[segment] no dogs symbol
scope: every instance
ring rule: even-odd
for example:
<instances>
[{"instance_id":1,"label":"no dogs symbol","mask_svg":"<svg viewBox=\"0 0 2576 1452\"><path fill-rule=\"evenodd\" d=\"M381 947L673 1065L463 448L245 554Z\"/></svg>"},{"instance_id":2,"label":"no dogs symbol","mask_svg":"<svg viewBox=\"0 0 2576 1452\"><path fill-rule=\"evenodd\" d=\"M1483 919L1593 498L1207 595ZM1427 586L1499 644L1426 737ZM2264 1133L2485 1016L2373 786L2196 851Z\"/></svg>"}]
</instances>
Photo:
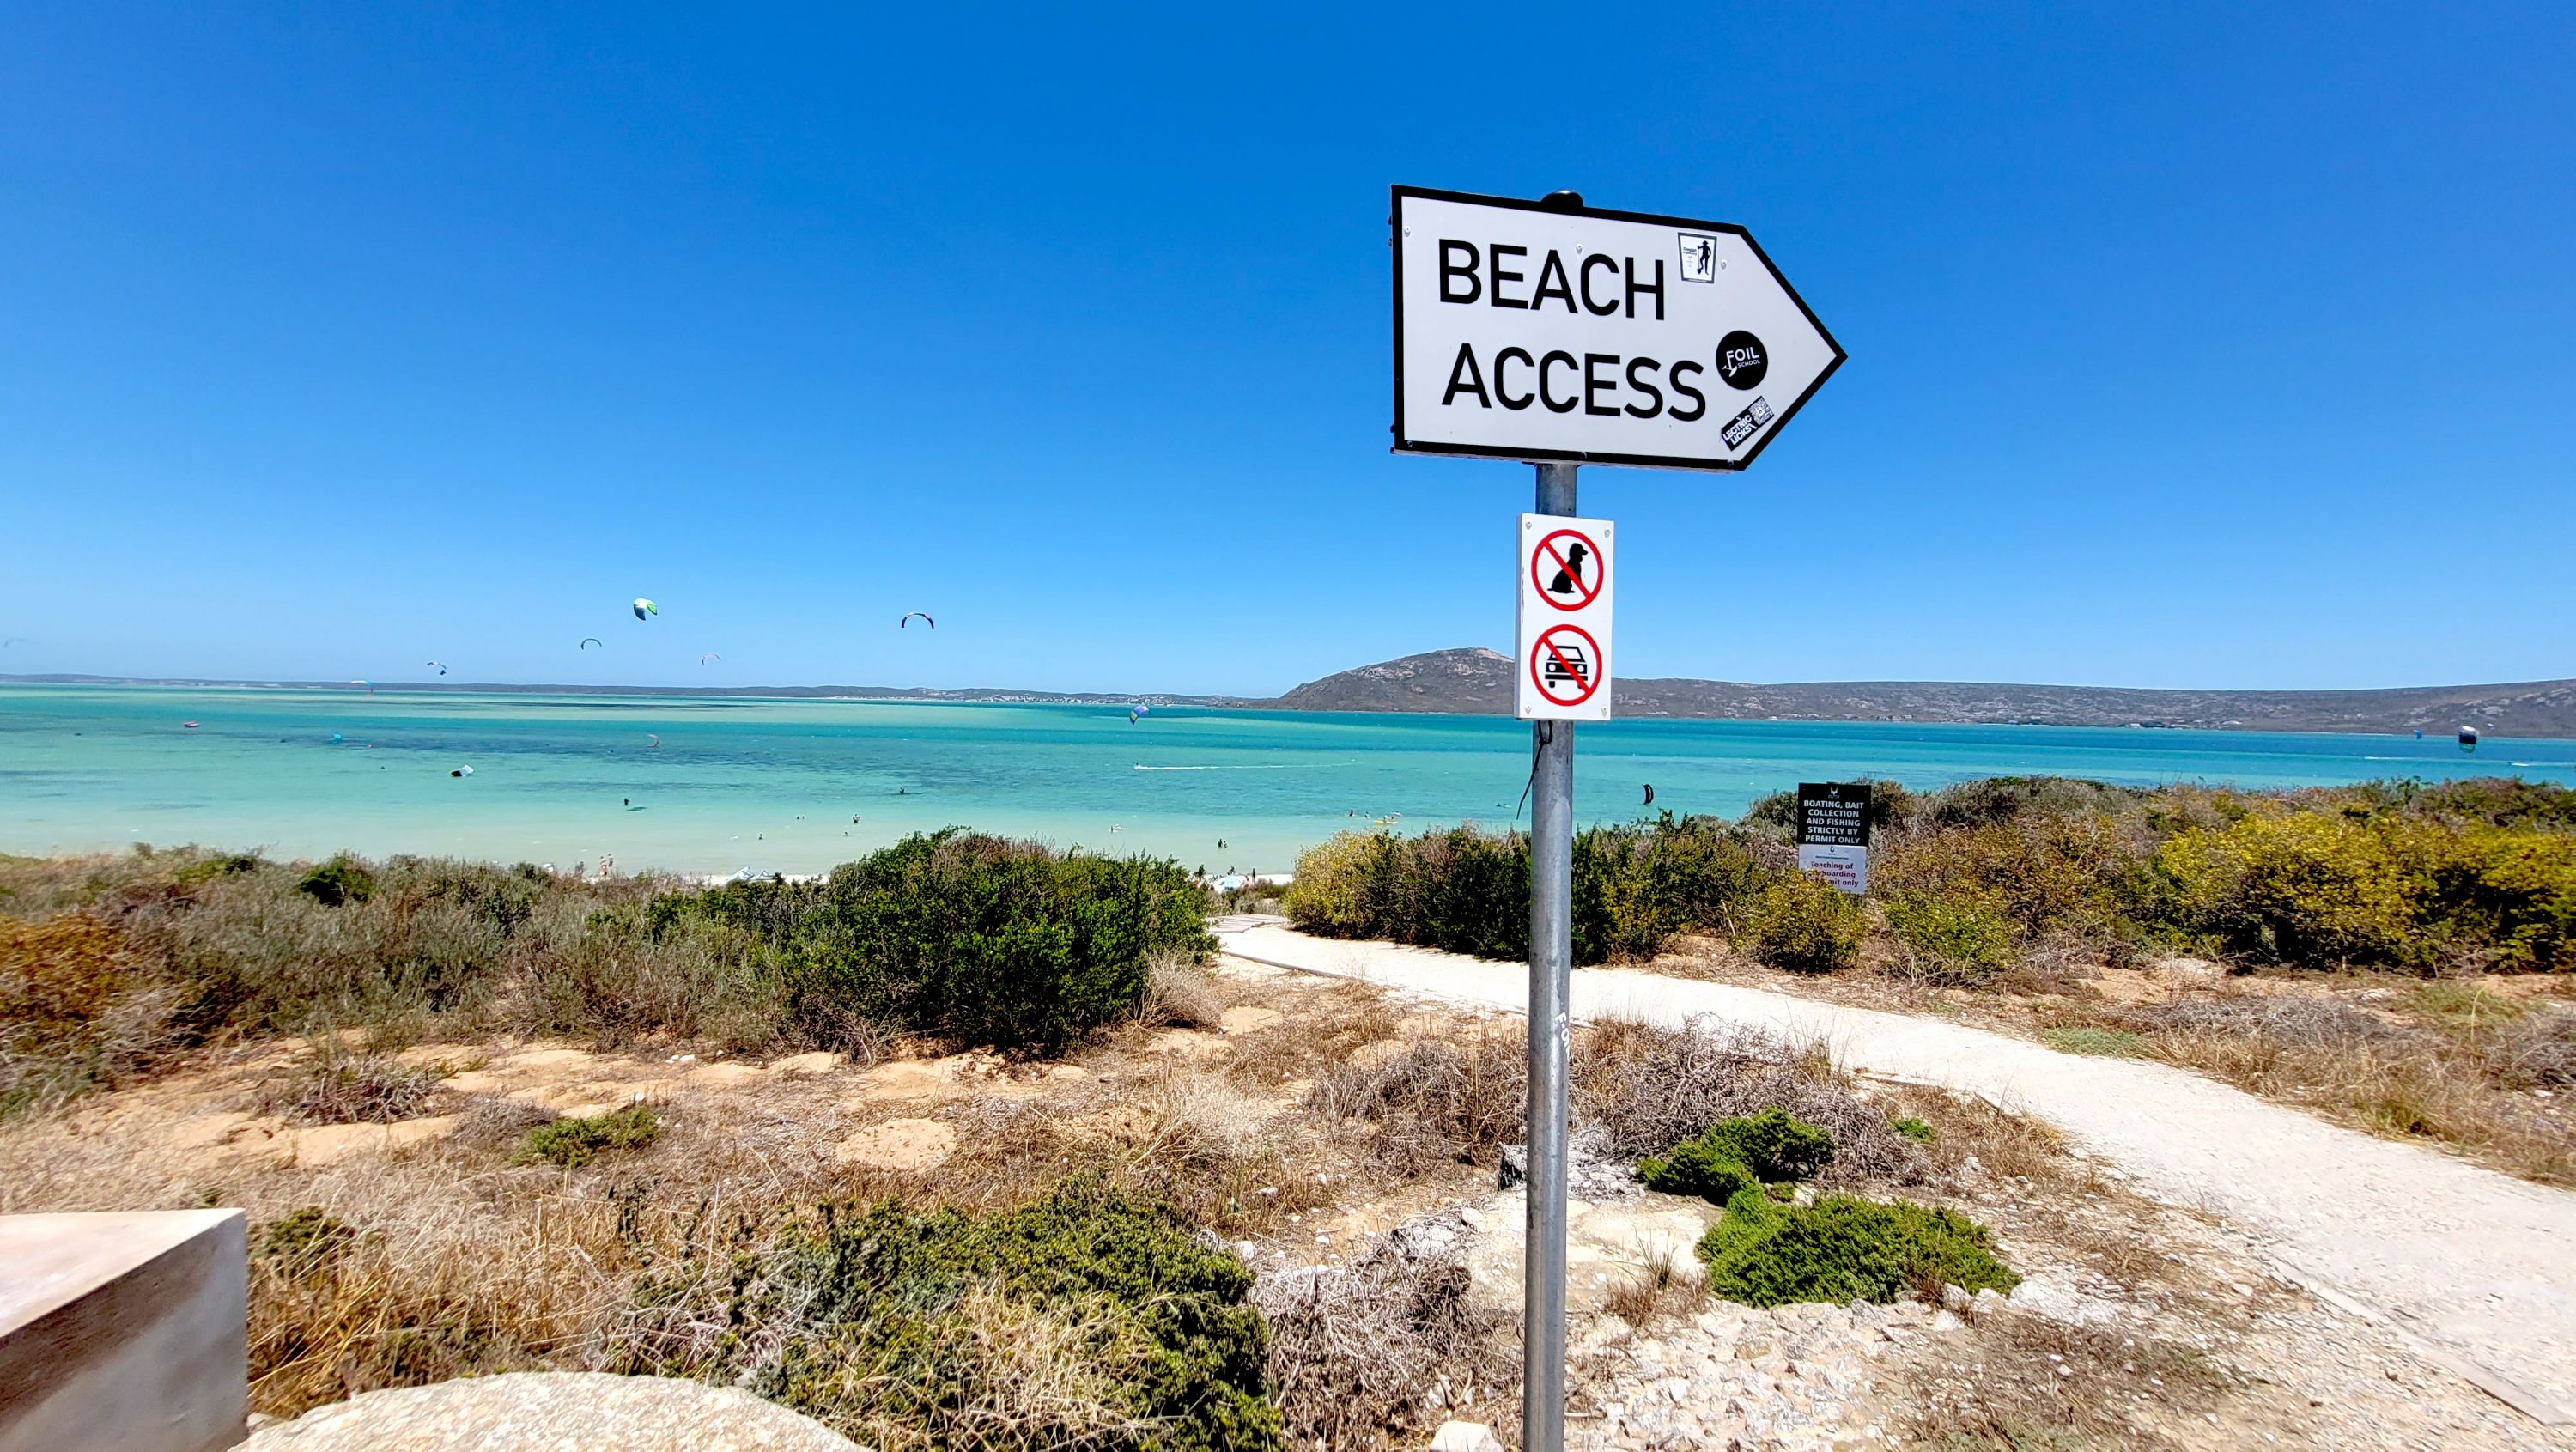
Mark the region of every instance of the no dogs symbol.
<instances>
[{"instance_id":1,"label":"no dogs symbol","mask_svg":"<svg viewBox=\"0 0 2576 1452\"><path fill-rule=\"evenodd\" d=\"M1542 632L1527 664L1533 683L1541 695L1556 706L1567 707L1583 704L1598 690L1601 679L1601 649L1591 635L1579 627L1561 623Z\"/></svg>"},{"instance_id":2,"label":"no dogs symbol","mask_svg":"<svg viewBox=\"0 0 2576 1452\"><path fill-rule=\"evenodd\" d=\"M1540 599L1562 611L1580 611L1597 600L1606 581L1605 557L1599 546L1580 530L1559 529L1543 537L1530 555L1531 580Z\"/></svg>"}]
</instances>

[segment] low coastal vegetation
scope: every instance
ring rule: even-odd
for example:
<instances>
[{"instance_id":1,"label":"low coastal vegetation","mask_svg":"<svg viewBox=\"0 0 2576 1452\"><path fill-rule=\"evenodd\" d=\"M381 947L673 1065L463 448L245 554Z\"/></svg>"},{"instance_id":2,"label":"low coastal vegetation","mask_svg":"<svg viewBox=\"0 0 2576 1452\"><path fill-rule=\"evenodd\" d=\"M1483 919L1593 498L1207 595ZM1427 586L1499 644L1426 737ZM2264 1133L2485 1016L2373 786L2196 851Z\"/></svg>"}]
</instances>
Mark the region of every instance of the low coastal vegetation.
<instances>
[{"instance_id":1,"label":"low coastal vegetation","mask_svg":"<svg viewBox=\"0 0 2576 1452\"><path fill-rule=\"evenodd\" d=\"M1578 965L1650 958L1686 931L1740 937L1756 958L1791 971L1829 971L1858 965L1873 940L1907 972L1937 982L1990 980L2029 958L2085 950L2117 962L2147 952L2196 954L2244 966L2398 970L2422 973L2576 971L2576 791L2512 780L2383 783L2279 793L2244 793L2196 787L2126 788L2059 778L1993 778L1919 795L1888 781L1876 785L1871 913L1795 870L1789 840L1793 796L1766 797L1737 821L1675 816L1581 832L1575 842L1573 954ZM1508 960L1527 953L1527 838L1468 826L1407 837L1346 832L1304 854L1284 902L1299 927L1330 936L1381 937Z\"/></svg>"},{"instance_id":2,"label":"low coastal vegetation","mask_svg":"<svg viewBox=\"0 0 2576 1452\"><path fill-rule=\"evenodd\" d=\"M1762 798L1738 821L1667 816L1578 835L1573 909L1575 961L1592 966L1707 952L1812 979L1820 992L1868 981L1942 1011L2012 1005L2021 1025L2066 1052L2163 1059L2387 1133L2444 1141L2542 1182L2576 1184L2576 1123L2561 1102L2576 1083L2576 909L2576 790L2510 779L2380 783L2278 792L2123 787L2042 776L1978 780L1923 794L1877 782L1869 896L1854 899L1795 869L1791 793ZM1525 954L1527 850L1523 836L1462 827L1411 837L1346 833L1304 854L1284 903L1293 922L1319 935L1380 937L1503 959ZM2162 977L2151 1001L2104 995L2096 980L2166 964L2197 966L2199 977Z\"/></svg>"},{"instance_id":3,"label":"low coastal vegetation","mask_svg":"<svg viewBox=\"0 0 2576 1452\"><path fill-rule=\"evenodd\" d=\"M384 1041L504 1031L620 1044L655 1035L754 1052L860 1051L902 1032L1018 1053L1051 1052L1144 1004L1153 962L1204 956L1203 890L1175 863L1071 853L954 830L911 838L808 883L771 879L697 888L669 879L576 880L540 870L411 857L301 865L193 849L90 858L0 858L0 1113L136 1075L206 1045L355 1028ZM412 1094L405 1077L352 1059L301 1115L389 1118L366 1101Z\"/></svg>"}]
</instances>

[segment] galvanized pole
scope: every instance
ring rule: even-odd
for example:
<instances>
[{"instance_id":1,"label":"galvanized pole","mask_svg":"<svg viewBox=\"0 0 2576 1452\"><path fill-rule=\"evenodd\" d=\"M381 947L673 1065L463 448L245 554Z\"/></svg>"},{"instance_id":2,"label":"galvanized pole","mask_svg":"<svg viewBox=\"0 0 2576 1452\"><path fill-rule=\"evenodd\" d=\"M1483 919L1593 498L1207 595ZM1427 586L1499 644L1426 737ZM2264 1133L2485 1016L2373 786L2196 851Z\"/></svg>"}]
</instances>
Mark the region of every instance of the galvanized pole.
<instances>
[{"instance_id":1,"label":"galvanized pole","mask_svg":"<svg viewBox=\"0 0 2576 1452\"><path fill-rule=\"evenodd\" d=\"M1562 1452L1566 1358L1567 1164L1572 801L1574 722L1541 721L1533 723L1535 760L1532 791L1530 975L1529 979L1523 1444L1527 1452ZM1576 514L1576 465L1569 463L1537 463L1536 514L1567 516Z\"/></svg>"}]
</instances>

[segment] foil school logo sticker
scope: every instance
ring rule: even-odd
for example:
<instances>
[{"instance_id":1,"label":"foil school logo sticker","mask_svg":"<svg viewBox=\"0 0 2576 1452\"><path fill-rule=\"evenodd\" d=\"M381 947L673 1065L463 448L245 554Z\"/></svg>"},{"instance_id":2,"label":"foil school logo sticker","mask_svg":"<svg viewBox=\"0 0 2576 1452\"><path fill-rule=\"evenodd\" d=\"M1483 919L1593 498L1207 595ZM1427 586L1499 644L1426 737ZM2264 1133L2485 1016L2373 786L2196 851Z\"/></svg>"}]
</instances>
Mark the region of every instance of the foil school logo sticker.
<instances>
[{"instance_id":1,"label":"foil school logo sticker","mask_svg":"<svg viewBox=\"0 0 2576 1452\"><path fill-rule=\"evenodd\" d=\"M1394 189L1395 452L1709 470L1745 468L1845 358L1840 348L1741 226L1584 207L1398 187ZM1748 412L1736 399L1757 392L1770 403Z\"/></svg>"},{"instance_id":2,"label":"foil school logo sticker","mask_svg":"<svg viewBox=\"0 0 2576 1452\"><path fill-rule=\"evenodd\" d=\"M1760 338L1748 331L1738 330L1729 333L1720 341L1717 352L1718 375L1731 387L1748 391L1760 384L1768 371L1768 359Z\"/></svg>"}]
</instances>

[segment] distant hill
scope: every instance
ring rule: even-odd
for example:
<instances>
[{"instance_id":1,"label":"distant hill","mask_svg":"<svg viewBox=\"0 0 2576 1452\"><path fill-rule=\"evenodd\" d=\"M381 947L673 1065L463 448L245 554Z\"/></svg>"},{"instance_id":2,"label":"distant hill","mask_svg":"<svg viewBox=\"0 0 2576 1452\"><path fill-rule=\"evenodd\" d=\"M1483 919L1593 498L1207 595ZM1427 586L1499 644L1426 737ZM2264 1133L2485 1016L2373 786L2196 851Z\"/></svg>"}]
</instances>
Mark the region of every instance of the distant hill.
<instances>
[{"instance_id":1,"label":"distant hill","mask_svg":"<svg viewBox=\"0 0 2576 1452\"><path fill-rule=\"evenodd\" d=\"M2447 734L2466 723L2495 736L2576 737L2576 680L2342 691L2151 690L2107 687L1928 682L1835 682L1764 685L1676 678L1614 680L1613 711L1623 717L2042 724L2080 726ZM1513 661L1491 649L1469 648L1428 652L1349 670L1298 686L1267 705L1298 710L1505 713L1511 709Z\"/></svg>"},{"instance_id":2,"label":"distant hill","mask_svg":"<svg viewBox=\"0 0 2576 1452\"><path fill-rule=\"evenodd\" d=\"M2576 738L2576 680L2346 691L2210 691L1937 682L1839 682L1762 685L1678 678L1613 681L1614 712L1622 717L1938 723L2014 723L2081 726L2448 734L2464 723L2496 736ZM1283 710L1507 714L1513 700L1512 660L1487 648L1459 648L1411 655L1326 676L1269 699L1148 692L1055 692L1001 688L938 689L855 685L697 687L377 681L379 690L626 696L660 696L1123 705L1132 703ZM92 675L0 676L1 683L347 690L341 681L146 680Z\"/></svg>"}]
</instances>

